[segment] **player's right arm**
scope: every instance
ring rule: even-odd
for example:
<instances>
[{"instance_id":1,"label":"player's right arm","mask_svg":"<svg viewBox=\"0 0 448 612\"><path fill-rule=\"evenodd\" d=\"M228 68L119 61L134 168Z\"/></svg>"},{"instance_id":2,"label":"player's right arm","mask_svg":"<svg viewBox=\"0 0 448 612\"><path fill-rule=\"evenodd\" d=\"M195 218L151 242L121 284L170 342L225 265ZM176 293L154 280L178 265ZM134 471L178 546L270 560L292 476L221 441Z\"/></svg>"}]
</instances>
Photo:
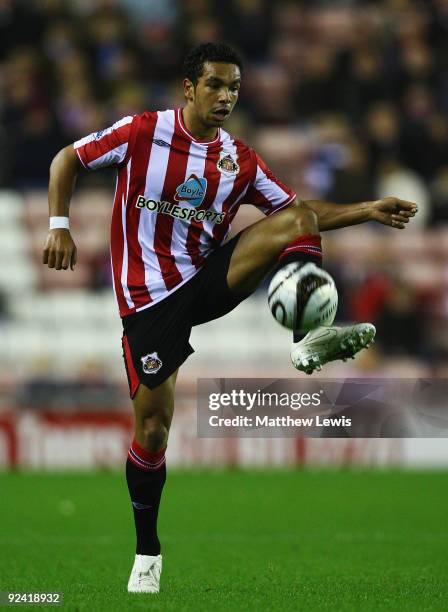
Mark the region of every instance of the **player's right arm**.
<instances>
[{"instance_id":1,"label":"player's right arm","mask_svg":"<svg viewBox=\"0 0 448 612\"><path fill-rule=\"evenodd\" d=\"M116 167L124 162L130 152L131 128L136 117L138 125L138 116L126 116L107 128L91 134L62 149L52 161L50 169L49 196L49 207L50 217L68 217L70 201L79 169L83 168L92 171L107 167ZM68 229L50 229L45 243L43 255L43 263L58 270L70 267L73 271L77 258L77 250Z\"/></svg>"},{"instance_id":2,"label":"player's right arm","mask_svg":"<svg viewBox=\"0 0 448 612\"><path fill-rule=\"evenodd\" d=\"M54 158L50 167L49 194L49 217L68 217L70 202L79 169L81 164L73 145L69 145L60 151ZM43 252L43 264L58 270L71 268L73 271L77 258L77 250L69 229L49 229Z\"/></svg>"}]
</instances>

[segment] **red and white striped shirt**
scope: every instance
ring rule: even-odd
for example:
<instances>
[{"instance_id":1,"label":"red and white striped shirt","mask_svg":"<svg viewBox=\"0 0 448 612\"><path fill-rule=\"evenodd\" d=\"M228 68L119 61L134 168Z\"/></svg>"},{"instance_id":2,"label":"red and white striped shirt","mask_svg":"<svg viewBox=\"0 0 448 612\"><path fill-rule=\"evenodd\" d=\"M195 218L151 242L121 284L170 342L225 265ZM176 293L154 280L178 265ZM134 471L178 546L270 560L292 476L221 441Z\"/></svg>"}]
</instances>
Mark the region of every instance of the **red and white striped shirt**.
<instances>
[{"instance_id":1,"label":"red and white striped shirt","mask_svg":"<svg viewBox=\"0 0 448 612\"><path fill-rule=\"evenodd\" d=\"M145 309L160 301L193 277L202 267L207 256L224 242L240 205L244 203L253 204L268 215L288 205L295 197L295 193L277 179L253 150L220 128L214 141L204 142L196 140L184 125L181 109L144 113L123 118L108 129L92 134L74 143L74 147L84 167L89 170L116 165L118 173L111 228L111 253L114 289L121 317Z\"/></svg>"}]
</instances>

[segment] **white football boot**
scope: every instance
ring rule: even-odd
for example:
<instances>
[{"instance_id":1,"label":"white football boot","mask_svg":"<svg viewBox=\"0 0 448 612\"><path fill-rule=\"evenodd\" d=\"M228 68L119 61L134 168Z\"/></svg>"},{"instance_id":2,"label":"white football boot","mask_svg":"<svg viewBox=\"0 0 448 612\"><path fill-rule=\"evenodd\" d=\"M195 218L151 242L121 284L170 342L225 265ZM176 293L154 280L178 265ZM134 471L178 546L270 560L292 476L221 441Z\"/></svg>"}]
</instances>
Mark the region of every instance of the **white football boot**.
<instances>
[{"instance_id":1,"label":"white football boot","mask_svg":"<svg viewBox=\"0 0 448 612\"><path fill-rule=\"evenodd\" d=\"M128 592L137 593L158 593L160 584L160 576L162 569L162 555L154 556L136 554L134 563L129 580L127 588Z\"/></svg>"},{"instance_id":2,"label":"white football boot","mask_svg":"<svg viewBox=\"0 0 448 612\"><path fill-rule=\"evenodd\" d=\"M340 359L344 361L354 357L362 348L367 348L373 343L376 332L375 326L367 322L350 326L341 327L335 326L319 327L311 331L300 341L292 344L290 356L292 363L295 368L308 374L312 374L316 370L321 370L322 366L328 362Z\"/></svg>"}]
</instances>

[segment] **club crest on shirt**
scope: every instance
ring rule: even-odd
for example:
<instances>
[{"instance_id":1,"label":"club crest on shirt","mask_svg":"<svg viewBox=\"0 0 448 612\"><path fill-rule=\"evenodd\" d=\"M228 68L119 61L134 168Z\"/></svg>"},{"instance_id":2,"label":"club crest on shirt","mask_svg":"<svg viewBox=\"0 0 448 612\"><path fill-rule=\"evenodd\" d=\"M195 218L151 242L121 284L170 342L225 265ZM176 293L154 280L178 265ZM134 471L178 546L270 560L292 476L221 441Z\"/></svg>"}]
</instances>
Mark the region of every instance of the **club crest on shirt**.
<instances>
[{"instance_id":1,"label":"club crest on shirt","mask_svg":"<svg viewBox=\"0 0 448 612\"><path fill-rule=\"evenodd\" d=\"M154 352L144 356L139 359L141 359L143 372L146 374L154 374L159 371L163 364L157 353L158 352Z\"/></svg>"},{"instance_id":2,"label":"club crest on shirt","mask_svg":"<svg viewBox=\"0 0 448 612\"><path fill-rule=\"evenodd\" d=\"M200 206L204 199L207 187L207 179L203 177L199 178L196 174L191 174L188 179L177 187L174 197L175 201L180 202L186 202L195 207Z\"/></svg>"},{"instance_id":3,"label":"club crest on shirt","mask_svg":"<svg viewBox=\"0 0 448 612\"><path fill-rule=\"evenodd\" d=\"M220 153L220 157L217 163L217 168L221 173L229 175L234 175L239 174L240 168L237 162L237 158L234 154L223 151Z\"/></svg>"}]
</instances>

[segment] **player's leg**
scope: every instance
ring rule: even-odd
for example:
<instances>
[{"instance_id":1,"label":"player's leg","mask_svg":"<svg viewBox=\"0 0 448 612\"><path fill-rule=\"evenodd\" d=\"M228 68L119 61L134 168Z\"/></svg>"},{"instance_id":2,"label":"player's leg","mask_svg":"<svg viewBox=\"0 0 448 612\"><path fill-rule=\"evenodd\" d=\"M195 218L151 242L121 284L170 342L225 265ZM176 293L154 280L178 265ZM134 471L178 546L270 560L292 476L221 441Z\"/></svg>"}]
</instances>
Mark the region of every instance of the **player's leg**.
<instances>
[{"instance_id":1,"label":"player's leg","mask_svg":"<svg viewBox=\"0 0 448 612\"><path fill-rule=\"evenodd\" d=\"M155 453L167 446L168 435L171 424L174 408L174 393L178 370L177 370L153 390L144 385L140 385L133 399L133 403L135 418L135 439L138 444L150 452Z\"/></svg>"},{"instance_id":2,"label":"player's leg","mask_svg":"<svg viewBox=\"0 0 448 612\"><path fill-rule=\"evenodd\" d=\"M313 257L320 255L320 238L318 234L317 215L305 205L290 207L252 225L219 248L208 257L205 265L196 279L197 288L194 308L193 325L198 325L220 317L231 311L255 290L266 275L278 265L281 254L286 252L289 258L291 249L294 252L303 247L310 251L310 243L316 243L311 254L297 251L296 256L308 261Z\"/></svg>"},{"instance_id":3,"label":"player's leg","mask_svg":"<svg viewBox=\"0 0 448 612\"><path fill-rule=\"evenodd\" d=\"M294 256L296 261L312 261L320 266L321 250L317 215L308 207L302 203L293 205L258 222L245 229L242 233L232 254L227 275L227 280L230 290L237 295L248 295L254 291L266 276L270 272L277 266L282 255L289 258Z\"/></svg>"},{"instance_id":4,"label":"player's leg","mask_svg":"<svg viewBox=\"0 0 448 612\"><path fill-rule=\"evenodd\" d=\"M157 532L157 522L160 500L166 477L165 453L174 407L174 392L178 369L193 351L189 341L191 330L191 318L190 313L195 294L195 288L189 282L158 303L123 318L123 355L135 417L135 435L129 450L126 468L126 477L133 508L137 539L136 557L127 589L132 592L158 592L162 560Z\"/></svg>"},{"instance_id":5,"label":"player's leg","mask_svg":"<svg viewBox=\"0 0 448 612\"><path fill-rule=\"evenodd\" d=\"M293 262L304 264L310 262L321 268L322 257L321 242L318 229L317 215L305 205L296 203L288 208L260 221L243 231L231 257L227 275L228 288L237 295L247 295L254 291L263 278L271 271ZM372 344L376 331L374 326L368 323L345 327L334 326L314 329L305 336L296 329L294 333L294 340L291 350L291 360L295 367L309 374L331 360L352 358L358 351Z\"/></svg>"},{"instance_id":6,"label":"player's leg","mask_svg":"<svg viewBox=\"0 0 448 612\"><path fill-rule=\"evenodd\" d=\"M126 466L126 478L133 508L137 540L135 561L128 584L128 592L158 592L162 562L160 542L157 533L157 520L161 496L166 478L165 452L174 409L174 392L177 375L177 369L172 375L152 390L141 383L133 399L135 418L135 434L128 456Z\"/></svg>"}]
</instances>

